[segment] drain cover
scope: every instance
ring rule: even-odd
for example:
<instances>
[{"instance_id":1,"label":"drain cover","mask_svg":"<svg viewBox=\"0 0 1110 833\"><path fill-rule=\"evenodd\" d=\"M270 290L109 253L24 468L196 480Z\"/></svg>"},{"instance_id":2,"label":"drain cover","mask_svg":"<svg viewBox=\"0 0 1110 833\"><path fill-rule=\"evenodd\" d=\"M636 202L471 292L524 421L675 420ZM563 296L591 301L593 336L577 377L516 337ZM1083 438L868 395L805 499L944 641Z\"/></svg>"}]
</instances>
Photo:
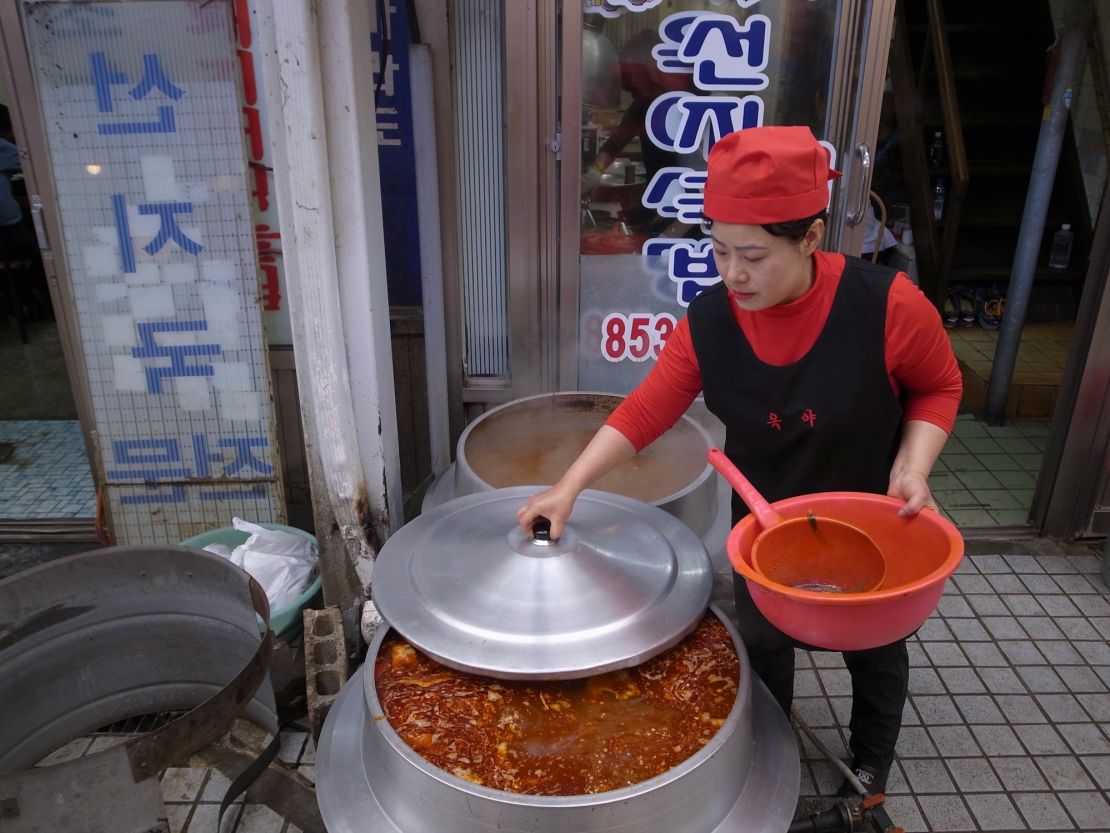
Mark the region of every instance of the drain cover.
<instances>
[{"instance_id":1,"label":"drain cover","mask_svg":"<svg viewBox=\"0 0 1110 833\"><path fill-rule=\"evenodd\" d=\"M15 447L13 444L0 442L0 463L6 462L11 458L15 451Z\"/></svg>"}]
</instances>

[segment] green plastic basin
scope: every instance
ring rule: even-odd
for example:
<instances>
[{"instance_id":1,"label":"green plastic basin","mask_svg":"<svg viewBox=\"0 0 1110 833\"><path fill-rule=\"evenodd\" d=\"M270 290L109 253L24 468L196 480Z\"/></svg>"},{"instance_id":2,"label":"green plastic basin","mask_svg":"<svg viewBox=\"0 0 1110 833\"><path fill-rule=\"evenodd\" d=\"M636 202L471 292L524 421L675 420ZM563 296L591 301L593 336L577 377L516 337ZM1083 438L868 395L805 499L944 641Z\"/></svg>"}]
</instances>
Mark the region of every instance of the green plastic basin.
<instances>
[{"instance_id":1,"label":"green plastic basin","mask_svg":"<svg viewBox=\"0 0 1110 833\"><path fill-rule=\"evenodd\" d=\"M317 575L304 592L291 601L279 608L271 611L270 626L278 639L287 642L292 640L301 634L303 627L302 611L316 602L321 593L322 583L317 569ZM182 545L200 549L212 544L221 544L232 549L246 542L250 533L238 530L230 526L205 532L182 541ZM315 536L297 528L280 524L268 523L257 524L267 529L286 531L303 537L316 544ZM260 631L264 630L264 623L259 616L258 621Z\"/></svg>"}]
</instances>

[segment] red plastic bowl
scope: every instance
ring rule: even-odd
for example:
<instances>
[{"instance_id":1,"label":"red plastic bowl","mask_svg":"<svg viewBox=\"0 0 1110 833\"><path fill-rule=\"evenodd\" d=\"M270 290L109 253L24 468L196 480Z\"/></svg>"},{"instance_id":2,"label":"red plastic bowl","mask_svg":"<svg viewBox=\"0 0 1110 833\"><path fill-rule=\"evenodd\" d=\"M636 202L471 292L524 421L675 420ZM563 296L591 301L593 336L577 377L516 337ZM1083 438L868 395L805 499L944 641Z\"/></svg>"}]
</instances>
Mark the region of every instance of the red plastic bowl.
<instances>
[{"instance_id":1,"label":"red plastic bowl","mask_svg":"<svg viewBox=\"0 0 1110 833\"><path fill-rule=\"evenodd\" d=\"M751 514L735 525L727 539L726 548L732 567L744 577L754 602L762 613L778 629L805 644L837 651L862 650L881 646L910 635L931 615L942 595L946 579L955 571L964 553L964 540L955 526L938 513L927 508L912 518L901 518L897 514L904 501L882 495L851 492L829 492L794 497L775 502L771 506L785 518L805 517L809 512L849 523L870 535L886 559L886 578L877 590L863 593L834 594L794 589L769 581L751 566L751 547L762 528Z\"/></svg>"}]
</instances>

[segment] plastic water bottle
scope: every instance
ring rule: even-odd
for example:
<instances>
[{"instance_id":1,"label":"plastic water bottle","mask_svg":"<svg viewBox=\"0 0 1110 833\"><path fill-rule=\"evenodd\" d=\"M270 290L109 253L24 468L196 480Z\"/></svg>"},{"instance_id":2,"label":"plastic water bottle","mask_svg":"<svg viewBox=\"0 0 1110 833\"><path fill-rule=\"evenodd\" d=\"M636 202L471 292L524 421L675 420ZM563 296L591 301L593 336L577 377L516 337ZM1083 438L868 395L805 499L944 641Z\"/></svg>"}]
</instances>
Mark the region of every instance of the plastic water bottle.
<instances>
[{"instance_id":1,"label":"plastic water bottle","mask_svg":"<svg viewBox=\"0 0 1110 833\"><path fill-rule=\"evenodd\" d=\"M938 178L933 190L934 202L933 206L934 218L937 222L941 221L943 217L945 207L946 191L944 183L942 179Z\"/></svg>"},{"instance_id":2,"label":"plastic water bottle","mask_svg":"<svg viewBox=\"0 0 1110 833\"><path fill-rule=\"evenodd\" d=\"M1049 268L1056 269L1065 269L1069 266L1071 250L1074 240L1074 235L1069 224L1065 224L1054 234L1048 264Z\"/></svg>"},{"instance_id":3,"label":"plastic water bottle","mask_svg":"<svg viewBox=\"0 0 1110 833\"><path fill-rule=\"evenodd\" d=\"M944 148L942 131L938 130L934 132L932 142L928 148L927 159L929 167L934 168L938 168L943 164L944 158Z\"/></svg>"},{"instance_id":4,"label":"plastic water bottle","mask_svg":"<svg viewBox=\"0 0 1110 833\"><path fill-rule=\"evenodd\" d=\"M908 227L903 230L901 239L897 247L897 252L905 262L905 265L901 267L915 286L919 286L919 275L916 260L916 255L914 246L912 229Z\"/></svg>"}]
</instances>

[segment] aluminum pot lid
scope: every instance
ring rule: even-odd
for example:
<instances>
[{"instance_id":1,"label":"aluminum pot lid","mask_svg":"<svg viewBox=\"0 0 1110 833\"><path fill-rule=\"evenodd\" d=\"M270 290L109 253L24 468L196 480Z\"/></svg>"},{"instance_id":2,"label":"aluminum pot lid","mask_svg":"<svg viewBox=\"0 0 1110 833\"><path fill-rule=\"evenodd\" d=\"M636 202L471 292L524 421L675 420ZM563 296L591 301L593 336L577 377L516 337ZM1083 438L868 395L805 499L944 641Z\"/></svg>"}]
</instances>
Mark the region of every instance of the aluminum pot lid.
<instances>
[{"instance_id":1,"label":"aluminum pot lid","mask_svg":"<svg viewBox=\"0 0 1110 833\"><path fill-rule=\"evenodd\" d=\"M452 500L416 518L393 535L380 551L373 572L373 601L384 619L414 646L450 668L507 679L572 679L637 665L680 641L703 617L712 587L712 564L701 540L679 520L660 509L626 497L593 490L581 492L561 539L545 543L522 533L514 513L541 487L524 486L498 489Z\"/></svg>"}]
</instances>

